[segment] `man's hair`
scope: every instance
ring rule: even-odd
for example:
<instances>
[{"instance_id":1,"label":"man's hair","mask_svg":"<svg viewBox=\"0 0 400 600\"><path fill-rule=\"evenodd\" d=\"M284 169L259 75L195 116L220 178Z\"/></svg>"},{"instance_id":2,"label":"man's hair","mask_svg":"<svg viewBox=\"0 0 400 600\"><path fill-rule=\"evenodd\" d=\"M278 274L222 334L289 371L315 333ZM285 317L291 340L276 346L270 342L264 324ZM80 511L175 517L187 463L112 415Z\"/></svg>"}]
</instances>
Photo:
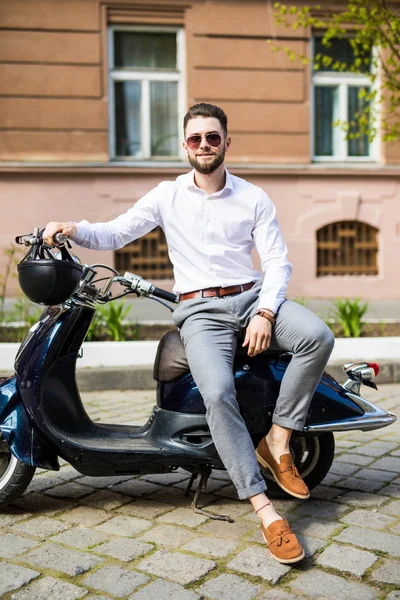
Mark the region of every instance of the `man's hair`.
<instances>
[{"instance_id":1,"label":"man's hair","mask_svg":"<svg viewBox=\"0 0 400 600\"><path fill-rule=\"evenodd\" d=\"M189 120L198 117L210 117L218 119L224 132L224 135L227 136L227 116L223 110L219 107L211 104L205 103L199 103L194 105L189 109L184 118L183 124L184 134Z\"/></svg>"}]
</instances>

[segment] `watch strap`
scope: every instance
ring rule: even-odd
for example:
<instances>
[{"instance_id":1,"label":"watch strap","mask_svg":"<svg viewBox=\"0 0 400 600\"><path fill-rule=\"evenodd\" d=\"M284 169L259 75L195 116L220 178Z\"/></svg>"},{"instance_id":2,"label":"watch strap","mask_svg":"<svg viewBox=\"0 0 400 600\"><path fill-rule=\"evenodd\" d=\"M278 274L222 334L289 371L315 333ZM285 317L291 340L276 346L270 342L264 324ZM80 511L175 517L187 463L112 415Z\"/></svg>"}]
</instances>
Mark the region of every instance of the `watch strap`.
<instances>
[{"instance_id":1,"label":"watch strap","mask_svg":"<svg viewBox=\"0 0 400 600\"><path fill-rule=\"evenodd\" d=\"M256 314L265 318L270 321L272 325L275 325L275 319L270 313L266 311L261 309L262 310L258 310Z\"/></svg>"}]
</instances>

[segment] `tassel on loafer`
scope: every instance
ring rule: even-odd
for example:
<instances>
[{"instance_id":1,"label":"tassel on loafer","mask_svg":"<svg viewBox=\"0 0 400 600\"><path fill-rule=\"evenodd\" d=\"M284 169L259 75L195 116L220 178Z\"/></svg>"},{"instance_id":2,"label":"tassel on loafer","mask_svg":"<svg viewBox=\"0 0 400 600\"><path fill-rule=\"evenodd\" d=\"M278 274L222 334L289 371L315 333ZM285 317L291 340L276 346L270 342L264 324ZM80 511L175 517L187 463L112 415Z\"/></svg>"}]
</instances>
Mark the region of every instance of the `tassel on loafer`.
<instances>
[{"instance_id":1,"label":"tassel on loafer","mask_svg":"<svg viewBox=\"0 0 400 600\"><path fill-rule=\"evenodd\" d=\"M285 519L281 519L273 522L267 529L262 523L261 525L263 536L272 557L279 562L283 564L290 564L303 560L305 553L296 536Z\"/></svg>"},{"instance_id":2,"label":"tassel on loafer","mask_svg":"<svg viewBox=\"0 0 400 600\"><path fill-rule=\"evenodd\" d=\"M307 486L301 477L294 463L293 458L290 453L281 455L279 465L272 455L269 448L265 436L261 441L256 450L257 461L265 468L268 468L272 474L276 482L284 491L293 496L300 499L306 499L310 497L310 493Z\"/></svg>"}]
</instances>

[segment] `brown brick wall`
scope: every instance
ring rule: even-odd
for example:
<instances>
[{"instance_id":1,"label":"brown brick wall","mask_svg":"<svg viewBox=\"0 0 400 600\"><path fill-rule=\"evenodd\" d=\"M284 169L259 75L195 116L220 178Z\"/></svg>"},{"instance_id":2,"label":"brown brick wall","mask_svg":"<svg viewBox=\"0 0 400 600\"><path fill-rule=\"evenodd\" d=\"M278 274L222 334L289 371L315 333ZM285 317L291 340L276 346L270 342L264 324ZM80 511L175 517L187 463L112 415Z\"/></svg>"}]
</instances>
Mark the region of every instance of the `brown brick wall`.
<instances>
[{"instance_id":1,"label":"brown brick wall","mask_svg":"<svg viewBox=\"0 0 400 600\"><path fill-rule=\"evenodd\" d=\"M108 129L107 100L103 87L102 37L99 4L98 0L3 0L0 4L0 161L105 161L109 160L108 147Z\"/></svg>"},{"instance_id":2,"label":"brown brick wall","mask_svg":"<svg viewBox=\"0 0 400 600\"><path fill-rule=\"evenodd\" d=\"M299 61L291 62L283 50L283 46L290 46L296 51L303 53L307 50L307 33L300 29L276 28L273 17L272 4L257 2L208 2L196 4L189 12L187 21L188 69L188 94L189 104L201 101L210 101L220 105L227 111L233 143L228 159L235 162L280 163L310 163L309 124L309 96L308 71ZM267 39L282 49L278 52L272 52Z\"/></svg>"},{"instance_id":3,"label":"brown brick wall","mask_svg":"<svg viewBox=\"0 0 400 600\"><path fill-rule=\"evenodd\" d=\"M99 21L98 0L3 0L0 4L0 20L1 28L26 30L61 31L99 31Z\"/></svg>"},{"instance_id":4,"label":"brown brick wall","mask_svg":"<svg viewBox=\"0 0 400 600\"><path fill-rule=\"evenodd\" d=\"M234 141L229 157L236 162L295 163L310 163L310 71L298 61L291 62L283 50L285 46L306 54L310 32L299 29L276 27L273 17L273 2L254 0L244 3L237 0L176 0L172 3L168 0L101 0L1 0L0 5L0 161L56 161L109 162L107 34L107 22L129 24L183 25L186 33L187 74L187 106L199 101L210 101L221 105L228 114L230 131ZM382 145L383 162L400 164L400 144ZM283 49L279 52L271 52L267 39Z\"/></svg>"}]
</instances>

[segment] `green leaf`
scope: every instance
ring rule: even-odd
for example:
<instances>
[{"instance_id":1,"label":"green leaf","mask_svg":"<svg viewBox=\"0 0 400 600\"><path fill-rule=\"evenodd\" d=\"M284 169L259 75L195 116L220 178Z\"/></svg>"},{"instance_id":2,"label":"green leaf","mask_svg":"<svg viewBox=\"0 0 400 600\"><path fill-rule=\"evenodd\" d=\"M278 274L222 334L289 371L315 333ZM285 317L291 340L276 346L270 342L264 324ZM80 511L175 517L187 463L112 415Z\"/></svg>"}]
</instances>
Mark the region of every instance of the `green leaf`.
<instances>
[{"instance_id":1,"label":"green leaf","mask_svg":"<svg viewBox=\"0 0 400 600\"><path fill-rule=\"evenodd\" d=\"M365 324L362 320L362 318L368 309L368 303L366 302L362 304L360 298L352 299L340 299L340 298L335 301L334 305L335 309L333 313L333 318L338 322L339 322L343 330L345 337L360 337L363 331Z\"/></svg>"},{"instance_id":2,"label":"green leaf","mask_svg":"<svg viewBox=\"0 0 400 600\"><path fill-rule=\"evenodd\" d=\"M400 11L398 5L381 0L355 0L339 6L337 3L323 4L324 12L327 16L322 19L317 13L321 8L311 4L298 6L274 3L274 8L279 11L279 15L275 14L276 23L283 23L288 27L288 14L292 15L291 24L293 28L303 26L318 29L323 33L322 43L326 48L330 48L334 39L348 37L350 23L357 24L350 42L354 52L354 60L348 64L328 57L320 55L314 58L313 71L333 68L336 72L365 73L366 67L374 67L369 74L372 85L377 82L377 74L381 72L379 93L359 97L365 101L377 104L382 102L382 96L387 96L385 109L395 121L396 127L384 130L381 135L389 136L391 141L400 140L400 115L398 111L400 104L400 59ZM379 53L382 57L382 50L385 51L385 72L380 68ZM289 48L287 54L292 62L295 55L306 66L304 59L295 52L291 53ZM377 134L377 128L370 126L368 133L370 139ZM375 46L380 50L369 57L364 55ZM369 129L365 117L359 126ZM390 93L398 95L389 99ZM376 118L382 119L375 112Z\"/></svg>"},{"instance_id":3,"label":"green leaf","mask_svg":"<svg viewBox=\"0 0 400 600\"><path fill-rule=\"evenodd\" d=\"M120 302L114 301L98 307L92 324L86 339L89 341L95 336L97 336L99 331L108 331L111 335L113 341L123 341L125 338L122 323L130 310L130 306L126 306L125 300L121 300Z\"/></svg>"}]
</instances>

